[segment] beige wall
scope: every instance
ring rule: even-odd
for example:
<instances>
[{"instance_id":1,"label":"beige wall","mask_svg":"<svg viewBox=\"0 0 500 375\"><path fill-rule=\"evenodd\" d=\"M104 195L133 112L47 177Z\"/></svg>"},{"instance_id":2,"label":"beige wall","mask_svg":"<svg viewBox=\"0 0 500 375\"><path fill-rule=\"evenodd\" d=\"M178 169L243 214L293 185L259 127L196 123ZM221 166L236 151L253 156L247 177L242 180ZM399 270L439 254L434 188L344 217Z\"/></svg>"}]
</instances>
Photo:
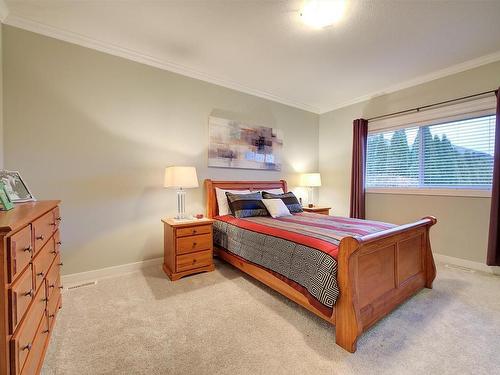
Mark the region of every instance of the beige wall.
<instances>
[{"instance_id":1,"label":"beige wall","mask_svg":"<svg viewBox=\"0 0 500 375\"><path fill-rule=\"evenodd\" d=\"M7 168L19 170L38 199L63 199L64 270L66 274L133 262L161 256L163 250L161 218L175 213L175 192L162 188L164 166L170 165L196 165L200 179L275 179L292 177L294 172L318 170L317 144L319 116L314 114L210 84L7 26L4 30L5 164ZM216 109L215 113L281 128L284 132L284 172L274 172L207 168L208 117ZM188 211L204 213L203 188L189 190L187 197Z\"/></svg>"},{"instance_id":2,"label":"beige wall","mask_svg":"<svg viewBox=\"0 0 500 375\"><path fill-rule=\"evenodd\" d=\"M352 120L361 117L366 118L467 95L496 88L500 85L500 62L494 63L370 100L329 112L320 116L319 160L323 183L320 193L320 202L333 206L336 214L348 216L349 210L350 178L352 149ZM479 262L485 262L490 202L490 198L475 198L432 196L367 194L367 218L399 223L411 222L426 215L435 215L439 221L432 231L432 244L435 252L446 255Z\"/></svg>"}]
</instances>

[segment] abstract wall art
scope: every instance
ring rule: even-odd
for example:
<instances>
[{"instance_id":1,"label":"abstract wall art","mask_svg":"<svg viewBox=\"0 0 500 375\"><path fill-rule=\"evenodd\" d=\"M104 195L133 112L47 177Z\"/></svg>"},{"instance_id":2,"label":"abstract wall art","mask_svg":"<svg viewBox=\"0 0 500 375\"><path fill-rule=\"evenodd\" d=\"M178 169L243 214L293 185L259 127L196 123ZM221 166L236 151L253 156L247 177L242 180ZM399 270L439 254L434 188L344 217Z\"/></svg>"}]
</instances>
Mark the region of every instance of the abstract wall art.
<instances>
[{"instance_id":1,"label":"abstract wall art","mask_svg":"<svg viewBox=\"0 0 500 375\"><path fill-rule=\"evenodd\" d=\"M281 171L281 157L283 142L282 132L278 129L264 126L251 125L240 121L209 116L209 128L208 167L236 168Z\"/></svg>"}]
</instances>

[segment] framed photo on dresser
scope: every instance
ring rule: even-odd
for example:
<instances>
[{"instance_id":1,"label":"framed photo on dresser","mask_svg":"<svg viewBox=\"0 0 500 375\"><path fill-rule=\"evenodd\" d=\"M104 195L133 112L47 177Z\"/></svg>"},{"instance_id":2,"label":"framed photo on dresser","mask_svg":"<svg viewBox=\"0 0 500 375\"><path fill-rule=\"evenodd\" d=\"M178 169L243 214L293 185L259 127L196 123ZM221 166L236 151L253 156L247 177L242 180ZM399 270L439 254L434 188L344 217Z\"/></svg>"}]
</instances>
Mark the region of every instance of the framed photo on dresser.
<instances>
[{"instance_id":1,"label":"framed photo on dresser","mask_svg":"<svg viewBox=\"0 0 500 375\"><path fill-rule=\"evenodd\" d=\"M14 203L18 203L32 201L36 200L25 183L22 179L18 171L14 171L0 170L0 180L3 184L6 192L10 200Z\"/></svg>"}]
</instances>

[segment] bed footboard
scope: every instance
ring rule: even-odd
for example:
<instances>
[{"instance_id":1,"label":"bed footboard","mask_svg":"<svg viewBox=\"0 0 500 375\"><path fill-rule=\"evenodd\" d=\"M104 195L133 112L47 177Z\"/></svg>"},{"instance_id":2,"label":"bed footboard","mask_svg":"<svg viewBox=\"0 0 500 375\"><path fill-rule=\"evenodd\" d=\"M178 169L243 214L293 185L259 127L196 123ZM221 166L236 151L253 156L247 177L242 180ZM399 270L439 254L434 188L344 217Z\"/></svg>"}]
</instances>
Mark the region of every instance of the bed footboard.
<instances>
[{"instance_id":1,"label":"bed footboard","mask_svg":"<svg viewBox=\"0 0 500 375\"><path fill-rule=\"evenodd\" d=\"M429 240L429 228L436 223L435 217L427 217L419 221L362 237L346 237L340 243L338 259L338 280L340 291L340 295L335 307L336 321L336 343L350 352L355 352L357 339L367 329L415 293L425 287L430 288L436 275L436 270Z\"/></svg>"}]
</instances>

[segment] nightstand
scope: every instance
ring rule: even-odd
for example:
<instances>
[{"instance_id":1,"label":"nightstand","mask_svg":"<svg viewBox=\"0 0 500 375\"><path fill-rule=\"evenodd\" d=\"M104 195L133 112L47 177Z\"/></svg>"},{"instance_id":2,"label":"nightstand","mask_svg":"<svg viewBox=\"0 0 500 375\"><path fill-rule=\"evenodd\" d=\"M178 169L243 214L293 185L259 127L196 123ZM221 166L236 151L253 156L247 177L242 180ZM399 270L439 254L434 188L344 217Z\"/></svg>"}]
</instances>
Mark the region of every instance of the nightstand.
<instances>
[{"instance_id":1,"label":"nightstand","mask_svg":"<svg viewBox=\"0 0 500 375\"><path fill-rule=\"evenodd\" d=\"M330 212L331 207L327 207L315 206L311 208L309 207L303 207L303 211L308 212L316 213L320 214L329 215L329 210Z\"/></svg>"},{"instance_id":2,"label":"nightstand","mask_svg":"<svg viewBox=\"0 0 500 375\"><path fill-rule=\"evenodd\" d=\"M163 219L164 227L164 257L163 270L172 281L177 280L184 276L197 273L210 271L214 271L213 254L213 236L212 232L213 220L204 218L205 219L185 220Z\"/></svg>"}]
</instances>

